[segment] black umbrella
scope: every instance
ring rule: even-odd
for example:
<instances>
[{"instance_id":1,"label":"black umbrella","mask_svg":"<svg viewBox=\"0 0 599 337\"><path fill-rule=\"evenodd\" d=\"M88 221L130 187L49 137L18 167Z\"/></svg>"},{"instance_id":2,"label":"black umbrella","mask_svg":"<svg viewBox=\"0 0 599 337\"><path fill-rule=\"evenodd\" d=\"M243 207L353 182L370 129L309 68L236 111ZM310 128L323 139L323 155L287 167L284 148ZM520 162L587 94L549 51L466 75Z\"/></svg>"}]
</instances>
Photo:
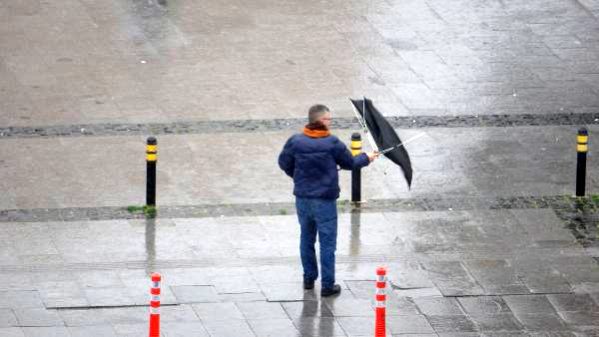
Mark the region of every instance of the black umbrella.
<instances>
[{"instance_id":1,"label":"black umbrella","mask_svg":"<svg viewBox=\"0 0 599 337\"><path fill-rule=\"evenodd\" d=\"M371 100L365 98L362 100L356 100L350 99L352 103L355 107L359 114L357 117L363 127L368 135L375 143L380 153L385 155L389 159L401 167L409 187L411 186L412 176L412 169L409 156L399 137L391 125L384 117L374 106Z\"/></svg>"}]
</instances>

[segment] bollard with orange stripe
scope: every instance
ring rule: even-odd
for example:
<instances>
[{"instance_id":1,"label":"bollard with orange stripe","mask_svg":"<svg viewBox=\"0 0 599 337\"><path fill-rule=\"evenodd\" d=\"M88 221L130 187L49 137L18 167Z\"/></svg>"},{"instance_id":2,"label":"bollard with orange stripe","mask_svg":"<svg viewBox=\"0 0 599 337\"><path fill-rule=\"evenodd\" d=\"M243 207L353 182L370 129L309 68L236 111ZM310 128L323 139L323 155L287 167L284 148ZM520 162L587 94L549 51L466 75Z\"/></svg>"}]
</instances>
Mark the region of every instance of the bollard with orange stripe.
<instances>
[{"instance_id":1,"label":"bollard with orange stripe","mask_svg":"<svg viewBox=\"0 0 599 337\"><path fill-rule=\"evenodd\" d=\"M151 293L150 310L149 333L149 337L160 337L160 298L161 290L160 286L161 282L161 275L158 273L153 273L151 276L152 284Z\"/></svg>"},{"instance_id":2,"label":"bollard with orange stripe","mask_svg":"<svg viewBox=\"0 0 599 337\"><path fill-rule=\"evenodd\" d=\"M387 279L386 274L386 269L383 267L379 267L376 272L377 273L376 292L376 302L375 325L375 337L386 337L386 283Z\"/></svg>"}]
</instances>

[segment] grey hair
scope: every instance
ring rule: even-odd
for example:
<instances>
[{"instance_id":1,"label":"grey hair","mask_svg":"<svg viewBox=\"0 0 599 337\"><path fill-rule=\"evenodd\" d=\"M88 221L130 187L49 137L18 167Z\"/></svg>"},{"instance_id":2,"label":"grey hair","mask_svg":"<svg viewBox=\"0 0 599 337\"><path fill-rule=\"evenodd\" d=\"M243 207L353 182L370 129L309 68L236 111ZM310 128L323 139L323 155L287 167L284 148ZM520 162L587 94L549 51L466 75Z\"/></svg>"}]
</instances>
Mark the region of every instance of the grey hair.
<instances>
[{"instance_id":1,"label":"grey hair","mask_svg":"<svg viewBox=\"0 0 599 337\"><path fill-rule=\"evenodd\" d=\"M309 123L313 123L320 119L323 115L330 111L328 107L324 105L320 104L317 104L310 107L308 115L309 119Z\"/></svg>"}]
</instances>

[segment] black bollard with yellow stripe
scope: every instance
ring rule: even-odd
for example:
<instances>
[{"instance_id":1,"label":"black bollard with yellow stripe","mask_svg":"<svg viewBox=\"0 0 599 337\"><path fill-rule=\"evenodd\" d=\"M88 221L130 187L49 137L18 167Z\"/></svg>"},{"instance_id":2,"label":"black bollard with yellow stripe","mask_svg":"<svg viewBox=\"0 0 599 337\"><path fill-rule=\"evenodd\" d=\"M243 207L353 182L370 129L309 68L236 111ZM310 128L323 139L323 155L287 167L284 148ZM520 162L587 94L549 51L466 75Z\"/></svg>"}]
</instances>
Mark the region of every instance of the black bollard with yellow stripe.
<instances>
[{"instance_id":1,"label":"black bollard with yellow stripe","mask_svg":"<svg viewBox=\"0 0 599 337\"><path fill-rule=\"evenodd\" d=\"M586 162L588 147L588 133L587 129L583 127L578 130L577 141L577 164L576 187L576 197L582 197L585 195L586 175Z\"/></svg>"},{"instance_id":2,"label":"black bollard with yellow stripe","mask_svg":"<svg viewBox=\"0 0 599 337\"><path fill-rule=\"evenodd\" d=\"M358 204L361 202L361 168L353 168L352 171L352 185L351 190L352 198L352 202ZM362 153L362 142L360 133L353 133L351 139L351 152L354 157Z\"/></svg>"},{"instance_id":3,"label":"black bollard with yellow stripe","mask_svg":"<svg viewBox=\"0 0 599 337\"><path fill-rule=\"evenodd\" d=\"M157 153L157 141L155 137L150 137L147 139L146 154L147 171L146 188L146 206L155 206L156 202L156 175Z\"/></svg>"}]
</instances>

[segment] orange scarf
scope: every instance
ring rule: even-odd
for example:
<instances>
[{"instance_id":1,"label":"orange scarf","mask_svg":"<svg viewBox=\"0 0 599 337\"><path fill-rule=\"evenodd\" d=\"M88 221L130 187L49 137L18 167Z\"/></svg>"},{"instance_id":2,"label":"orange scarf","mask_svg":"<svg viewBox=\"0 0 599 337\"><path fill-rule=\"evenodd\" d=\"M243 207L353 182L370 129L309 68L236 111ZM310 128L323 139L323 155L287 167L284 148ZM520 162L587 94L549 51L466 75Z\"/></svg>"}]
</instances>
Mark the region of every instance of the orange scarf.
<instances>
[{"instance_id":1,"label":"orange scarf","mask_svg":"<svg viewBox=\"0 0 599 337\"><path fill-rule=\"evenodd\" d=\"M326 137L330 135L330 132L325 125L320 122L315 122L306 125L303 130L303 133L309 137L314 138L321 138Z\"/></svg>"}]
</instances>

